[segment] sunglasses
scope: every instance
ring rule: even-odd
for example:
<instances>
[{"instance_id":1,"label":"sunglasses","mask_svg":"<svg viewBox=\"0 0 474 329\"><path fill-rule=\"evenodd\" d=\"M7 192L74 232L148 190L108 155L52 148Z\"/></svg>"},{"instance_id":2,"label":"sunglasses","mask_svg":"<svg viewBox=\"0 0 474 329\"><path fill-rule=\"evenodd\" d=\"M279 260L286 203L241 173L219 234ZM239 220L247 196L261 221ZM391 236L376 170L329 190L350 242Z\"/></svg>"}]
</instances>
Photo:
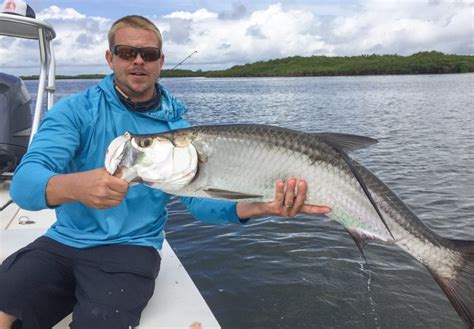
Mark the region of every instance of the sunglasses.
<instances>
[{"instance_id":1,"label":"sunglasses","mask_svg":"<svg viewBox=\"0 0 474 329\"><path fill-rule=\"evenodd\" d=\"M115 45L112 50L113 54L124 60L130 61L135 59L138 53L140 54L142 58L145 62L149 62L158 60L161 56L161 49L154 47L148 47L140 48L124 45Z\"/></svg>"}]
</instances>

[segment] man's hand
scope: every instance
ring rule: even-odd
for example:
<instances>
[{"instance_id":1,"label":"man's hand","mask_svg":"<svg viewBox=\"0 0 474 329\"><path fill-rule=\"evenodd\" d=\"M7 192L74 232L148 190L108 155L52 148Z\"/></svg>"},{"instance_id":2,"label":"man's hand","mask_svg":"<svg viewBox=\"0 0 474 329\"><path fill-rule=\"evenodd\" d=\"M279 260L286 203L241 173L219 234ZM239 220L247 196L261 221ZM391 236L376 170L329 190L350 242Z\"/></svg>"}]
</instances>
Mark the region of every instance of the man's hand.
<instances>
[{"instance_id":1,"label":"man's hand","mask_svg":"<svg viewBox=\"0 0 474 329\"><path fill-rule=\"evenodd\" d=\"M48 205L52 206L59 205L66 202L78 201L92 208L100 209L104 209L118 206L125 196L129 186L127 182L119 178L112 176L103 168L71 174L59 175L53 176L48 183L46 190L46 196Z\"/></svg>"},{"instance_id":2,"label":"man's hand","mask_svg":"<svg viewBox=\"0 0 474 329\"><path fill-rule=\"evenodd\" d=\"M289 178L286 183L280 180L276 182L275 197L274 201L270 202L239 202L237 205L237 214L242 219L264 215L269 215L287 217L292 217L299 213L314 214L324 214L332 210L329 207L317 205L311 205L305 204L305 202L307 191L307 183L303 180L296 181L298 180L294 178Z\"/></svg>"}]
</instances>

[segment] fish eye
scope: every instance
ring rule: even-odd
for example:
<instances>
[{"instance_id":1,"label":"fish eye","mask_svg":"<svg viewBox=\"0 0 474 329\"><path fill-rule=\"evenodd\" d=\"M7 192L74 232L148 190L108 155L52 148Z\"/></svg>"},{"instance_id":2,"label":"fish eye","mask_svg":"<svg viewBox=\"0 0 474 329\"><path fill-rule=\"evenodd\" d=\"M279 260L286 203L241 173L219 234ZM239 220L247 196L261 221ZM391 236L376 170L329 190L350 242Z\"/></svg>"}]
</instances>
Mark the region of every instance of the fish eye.
<instances>
[{"instance_id":1,"label":"fish eye","mask_svg":"<svg viewBox=\"0 0 474 329\"><path fill-rule=\"evenodd\" d=\"M143 138L138 140L138 143L137 143L139 147L146 148L151 146L153 142L153 139L148 137L149 138Z\"/></svg>"}]
</instances>

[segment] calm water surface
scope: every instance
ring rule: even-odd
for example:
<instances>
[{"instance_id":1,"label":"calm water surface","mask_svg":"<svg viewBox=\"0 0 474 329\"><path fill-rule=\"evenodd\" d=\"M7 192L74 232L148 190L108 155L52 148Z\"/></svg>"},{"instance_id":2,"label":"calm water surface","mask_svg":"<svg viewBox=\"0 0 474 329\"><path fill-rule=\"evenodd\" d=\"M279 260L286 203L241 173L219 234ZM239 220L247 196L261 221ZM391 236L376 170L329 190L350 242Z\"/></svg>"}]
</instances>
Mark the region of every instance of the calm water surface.
<instances>
[{"instance_id":1,"label":"calm water surface","mask_svg":"<svg viewBox=\"0 0 474 329\"><path fill-rule=\"evenodd\" d=\"M176 201L171 204L167 238L224 328L464 328L462 323L445 296L425 268L396 247L373 243L366 247L365 252L369 265L363 265L359 251L341 226L322 217L300 216L294 219L268 218L257 219L244 226L232 225L209 225L193 220ZM352 155L388 184L414 211L428 225L439 234L450 238L474 240L474 74L460 75L286 78L218 79L191 78L165 79L160 81L189 107L187 118L192 124L249 123L271 124L310 132L329 131L366 135L378 139L380 143ZM96 81L58 81L58 98L84 89ZM34 83L28 82L28 88L34 93Z\"/></svg>"}]
</instances>

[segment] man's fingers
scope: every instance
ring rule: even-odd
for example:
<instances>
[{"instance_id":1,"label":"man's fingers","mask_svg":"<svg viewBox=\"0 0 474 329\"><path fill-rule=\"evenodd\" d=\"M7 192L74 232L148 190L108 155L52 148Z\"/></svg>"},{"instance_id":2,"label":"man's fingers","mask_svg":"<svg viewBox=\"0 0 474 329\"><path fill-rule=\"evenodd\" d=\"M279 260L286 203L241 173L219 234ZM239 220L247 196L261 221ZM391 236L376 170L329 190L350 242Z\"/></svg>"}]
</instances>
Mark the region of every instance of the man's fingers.
<instances>
[{"instance_id":1,"label":"man's fingers","mask_svg":"<svg viewBox=\"0 0 474 329\"><path fill-rule=\"evenodd\" d=\"M297 181L296 178L290 178L286 184L283 180L277 180L275 187L275 197L273 202L239 202L237 205L237 213L240 218L246 218L263 215L272 215L286 217L292 217L299 213L316 214L324 214L331 211L330 207L317 205L309 205L305 204L308 188L306 182L302 179ZM288 206L292 207L285 207L285 203Z\"/></svg>"},{"instance_id":2,"label":"man's fingers","mask_svg":"<svg viewBox=\"0 0 474 329\"><path fill-rule=\"evenodd\" d=\"M296 184L297 182L295 178L291 178L287 180L286 185L286 189L284 198L284 202L283 206L286 208L291 208L294 206L295 200L295 192Z\"/></svg>"},{"instance_id":3,"label":"man's fingers","mask_svg":"<svg viewBox=\"0 0 474 329\"><path fill-rule=\"evenodd\" d=\"M121 179L116 177L110 176L110 179L108 183L111 190L119 193L124 194L126 193L129 187L129 184L125 181Z\"/></svg>"},{"instance_id":4,"label":"man's fingers","mask_svg":"<svg viewBox=\"0 0 474 329\"><path fill-rule=\"evenodd\" d=\"M281 180L277 180L276 184L275 201L276 202L282 204L284 200L285 192L284 193L285 186L284 182Z\"/></svg>"},{"instance_id":5,"label":"man's fingers","mask_svg":"<svg viewBox=\"0 0 474 329\"><path fill-rule=\"evenodd\" d=\"M296 197L294 201L294 205L297 207L301 207L304 203L306 198L307 190L307 184L303 181L299 180L297 186L297 192Z\"/></svg>"},{"instance_id":6,"label":"man's fingers","mask_svg":"<svg viewBox=\"0 0 474 329\"><path fill-rule=\"evenodd\" d=\"M300 212L301 212L306 198L307 188L307 184L303 181L299 180L297 184L297 190L296 197L294 197L294 201L293 205L290 209L289 214L290 216L294 216Z\"/></svg>"},{"instance_id":7,"label":"man's fingers","mask_svg":"<svg viewBox=\"0 0 474 329\"><path fill-rule=\"evenodd\" d=\"M307 183L303 180L296 180L296 178L289 178L286 183L286 188L283 195L283 203L279 203L281 208L280 209L281 215L289 217L295 217L298 213L315 214L325 214L331 211L330 207L319 205L313 205L305 204L308 188Z\"/></svg>"},{"instance_id":8,"label":"man's fingers","mask_svg":"<svg viewBox=\"0 0 474 329\"><path fill-rule=\"evenodd\" d=\"M125 197L126 193L118 192L110 189L107 193L105 197L107 199L120 201Z\"/></svg>"},{"instance_id":9,"label":"man's fingers","mask_svg":"<svg viewBox=\"0 0 474 329\"><path fill-rule=\"evenodd\" d=\"M332 210L331 208L326 206L312 205L303 205L301 209L301 212L308 214L325 214L331 211Z\"/></svg>"}]
</instances>

